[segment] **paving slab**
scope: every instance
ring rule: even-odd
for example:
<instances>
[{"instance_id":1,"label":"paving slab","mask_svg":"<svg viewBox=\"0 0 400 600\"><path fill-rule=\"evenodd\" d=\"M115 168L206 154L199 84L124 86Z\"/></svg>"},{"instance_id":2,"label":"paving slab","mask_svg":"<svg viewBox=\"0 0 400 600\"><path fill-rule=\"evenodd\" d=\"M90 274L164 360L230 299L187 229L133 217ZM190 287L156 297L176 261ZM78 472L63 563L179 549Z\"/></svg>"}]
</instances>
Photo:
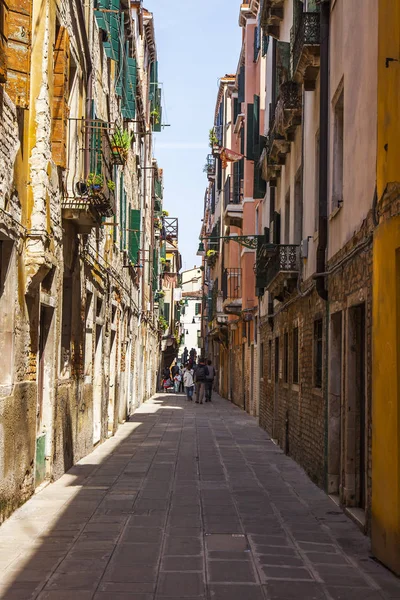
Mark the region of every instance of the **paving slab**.
<instances>
[{"instance_id":1,"label":"paving slab","mask_svg":"<svg viewBox=\"0 0 400 600\"><path fill-rule=\"evenodd\" d=\"M201 406L186 402L184 395L159 394L139 408L114 436L98 447L56 482L34 496L0 527L0 598L6 600L240 600L400 600L400 580L371 558L369 541L326 495L310 481L304 471L278 448L250 416L215 394L212 403Z\"/></svg>"}]
</instances>

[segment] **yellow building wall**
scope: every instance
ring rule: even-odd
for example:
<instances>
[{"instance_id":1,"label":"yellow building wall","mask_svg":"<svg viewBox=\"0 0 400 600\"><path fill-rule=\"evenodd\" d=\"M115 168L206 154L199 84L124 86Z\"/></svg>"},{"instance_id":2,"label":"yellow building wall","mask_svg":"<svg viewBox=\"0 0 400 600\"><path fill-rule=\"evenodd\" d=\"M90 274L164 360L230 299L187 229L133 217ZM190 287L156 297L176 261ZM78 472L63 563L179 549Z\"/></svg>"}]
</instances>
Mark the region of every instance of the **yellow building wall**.
<instances>
[{"instance_id":1,"label":"yellow building wall","mask_svg":"<svg viewBox=\"0 0 400 600\"><path fill-rule=\"evenodd\" d=\"M396 573L400 574L400 402L399 394L400 354L400 216L394 216L380 223L374 234L373 257L373 349L372 468L372 521L371 528L372 548L374 555ZM390 196L393 201L400 192L400 62L385 61L389 58L400 59L400 0L379 0L378 43L378 125L377 180L378 208L387 202Z\"/></svg>"}]
</instances>

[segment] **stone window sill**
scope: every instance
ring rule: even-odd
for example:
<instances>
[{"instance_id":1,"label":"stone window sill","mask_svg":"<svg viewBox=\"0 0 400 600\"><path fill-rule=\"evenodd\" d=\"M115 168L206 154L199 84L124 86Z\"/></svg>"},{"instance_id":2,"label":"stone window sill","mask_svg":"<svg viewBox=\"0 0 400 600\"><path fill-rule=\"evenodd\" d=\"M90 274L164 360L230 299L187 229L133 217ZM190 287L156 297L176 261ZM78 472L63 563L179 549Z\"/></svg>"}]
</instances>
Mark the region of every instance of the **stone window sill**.
<instances>
[{"instance_id":1,"label":"stone window sill","mask_svg":"<svg viewBox=\"0 0 400 600\"><path fill-rule=\"evenodd\" d=\"M292 390L296 392L299 392L300 391L300 387L299 384L293 383L292 386Z\"/></svg>"},{"instance_id":2,"label":"stone window sill","mask_svg":"<svg viewBox=\"0 0 400 600\"><path fill-rule=\"evenodd\" d=\"M313 388L312 391L313 394L320 397L323 397L323 392L321 388Z\"/></svg>"}]
</instances>

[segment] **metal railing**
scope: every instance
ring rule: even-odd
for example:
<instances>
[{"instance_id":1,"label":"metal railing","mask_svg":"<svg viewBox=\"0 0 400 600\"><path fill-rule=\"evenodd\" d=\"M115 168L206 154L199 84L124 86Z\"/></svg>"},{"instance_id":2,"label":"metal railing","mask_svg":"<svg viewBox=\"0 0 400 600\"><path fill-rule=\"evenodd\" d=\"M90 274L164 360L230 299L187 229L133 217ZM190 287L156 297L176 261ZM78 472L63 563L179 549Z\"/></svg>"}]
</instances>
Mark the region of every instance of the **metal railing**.
<instances>
[{"instance_id":1,"label":"metal railing","mask_svg":"<svg viewBox=\"0 0 400 600\"><path fill-rule=\"evenodd\" d=\"M226 210L227 206L231 203L231 180L230 176L228 176L225 182L224 189L224 207Z\"/></svg>"},{"instance_id":2,"label":"metal railing","mask_svg":"<svg viewBox=\"0 0 400 600\"><path fill-rule=\"evenodd\" d=\"M211 178L215 177L216 173L216 162L215 158L212 154L208 154L207 157L206 166L207 178Z\"/></svg>"},{"instance_id":3,"label":"metal railing","mask_svg":"<svg viewBox=\"0 0 400 600\"><path fill-rule=\"evenodd\" d=\"M167 241L176 240L178 239L178 218L164 217L163 220L163 236Z\"/></svg>"},{"instance_id":4,"label":"metal railing","mask_svg":"<svg viewBox=\"0 0 400 600\"><path fill-rule=\"evenodd\" d=\"M242 291L241 287L242 279L241 268L226 268L223 273L222 288L223 296L223 300L233 300L240 299L242 295Z\"/></svg>"},{"instance_id":5,"label":"metal railing","mask_svg":"<svg viewBox=\"0 0 400 600\"><path fill-rule=\"evenodd\" d=\"M320 43L320 12L303 12L297 29L294 35L293 52L293 73L296 73L303 49L304 46L318 46Z\"/></svg>"},{"instance_id":6,"label":"metal railing","mask_svg":"<svg viewBox=\"0 0 400 600\"><path fill-rule=\"evenodd\" d=\"M277 245L275 252L271 258L267 262L265 266L265 287L268 287L280 272L294 273L299 272L300 266L300 249L299 245Z\"/></svg>"}]
</instances>

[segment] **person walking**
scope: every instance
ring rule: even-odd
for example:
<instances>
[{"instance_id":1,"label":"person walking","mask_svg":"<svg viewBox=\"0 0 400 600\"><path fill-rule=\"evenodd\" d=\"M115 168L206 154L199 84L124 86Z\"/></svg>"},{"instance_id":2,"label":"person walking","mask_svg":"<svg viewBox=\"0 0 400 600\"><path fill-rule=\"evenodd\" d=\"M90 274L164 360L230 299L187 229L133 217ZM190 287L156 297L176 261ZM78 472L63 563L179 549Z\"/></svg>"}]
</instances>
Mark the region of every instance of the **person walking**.
<instances>
[{"instance_id":1,"label":"person walking","mask_svg":"<svg viewBox=\"0 0 400 600\"><path fill-rule=\"evenodd\" d=\"M213 365L211 360L208 360L207 363L208 374L206 378L205 393L205 401L207 402L211 402L213 385L214 379L216 375L216 371Z\"/></svg>"},{"instance_id":2,"label":"person walking","mask_svg":"<svg viewBox=\"0 0 400 600\"><path fill-rule=\"evenodd\" d=\"M192 401L193 399L194 385L193 374L193 370L191 369L189 364L187 364L183 375L183 380L188 401Z\"/></svg>"},{"instance_id":3,"label":"person walking","mask_svg":"<svg viewBox=\"0 0 400 600\"><path fill-rule=\"evenodd\" d=\"M194 376L196 387L196 403L202 404L205 393L205 389L206 381L208 373L208 369L203 358L200 358L197 367L195 371Z\"/></svg>"},{"instance_id":4,"label":"person walking","mask_svg":"<svg viewBox=\"0 0 400 600\"><path fill-rule=\"evenodd\" d=\"M184 382L183 380L184 370L181 363L180 365L179 363L179 372L180 380L179 393L184 393Z\"/></svg>"}]
</instances>

